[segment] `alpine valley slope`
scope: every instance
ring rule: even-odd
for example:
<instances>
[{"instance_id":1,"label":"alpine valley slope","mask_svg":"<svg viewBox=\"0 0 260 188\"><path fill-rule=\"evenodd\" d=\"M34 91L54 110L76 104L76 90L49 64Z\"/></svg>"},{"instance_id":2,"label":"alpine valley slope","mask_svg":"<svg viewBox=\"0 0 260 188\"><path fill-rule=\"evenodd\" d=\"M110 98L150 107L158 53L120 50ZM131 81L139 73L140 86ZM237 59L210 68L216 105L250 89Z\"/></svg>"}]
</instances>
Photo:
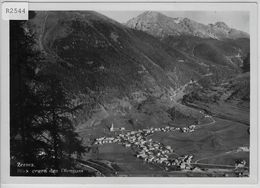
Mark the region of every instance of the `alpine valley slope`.
<instances>
[{"instance_id":1,"label":"alpine valley slope","mask_svg":"<svg viewBox=\"0 0 260 188\"><path fill-rule=\"evenodd\" d=\"M231 68L222 69L224 67L214 65L212 62L206 61L193 57L182 51L173 48L154 37L141 31L133 30L96 12L91 11L83 12L37 12L35 17L28 22L27 27L35 34L37 43L37 48L44 52L46 57L47 61L38 65L37 70L40 74L49 74L53 73L59 76L68 91L68 94L77 101L88 100L91 95L96 99L95 104L109 102L116 98L128 97L129 98L142 98L142 96L155 96L170 95L173 90L193 79L199 79L210 72L220 72L223 78L233 74L235 70Z\"/></svg>"},{"instance_id":2,"label":"alpine valley slope","mask_svg":"<svg viewBox=\"0 0 260 188\"><path fill-rule=\"evenodd\" d=\"M109 125L108 121L114 121L115 126L121 126L126 123L126 126L143 126L128 122L130 118L125 117L126 114L136 114L131 110L135 111L139 104L151 98L168 98L174 94L175 89L183 85L193 79L197 80L201 78L209 72L220 72L227 77L235 72L231 69L224 69L220 66L204 66L209 62L204 62L194 58L187 54L178 50L172 48L163 43L158 39L144 32L131 29L115 21L96 12L91 11L55 12L50 11L44 12L36 12L35 17L29 20L26 25L26 30L33 32L37 43L36 48L43 52L45 60L38 64L35 70L38 74L55 74L62 82L68 97L71 102L72 107L80 106L82 110L76 114L73 120L79 131L83 130L87 127L100 127ZM159 106L158 108L165 116L159 118L151 123L155 125L166 119L170 120L169 114ZM146 120L151 120L151 116L158 115L155 110L154 113L143 117ZM123 117L122 121L118 116Z\"/></svg>"},{"instance_id":3,"label":"alpine valley slope","mask_svg":"<svg viewBox=\"0 0 260 188\"><path fill-rule=\"evenodd\" d=\"M250 45L249 38L249 34L230 27L223 22L217 22L213 24L204 25L188 18L173 18L166 16L161 13L152 11L146 11L138 16L129 20L126 24L128 27L146 32L160 39L169 46L187 53L192 56L203 60L212 62L219 65L231 67L239 72L239 70L242 65L243 60L249 52Z\"/></svg>"},{"instance_id":4,"label":"alpine valley slope","mask_svg":"<svg viewBox=\"0 0 260 188\"><path fill-rule=\"evenodd\" d=\"M62 77L68 78L73 85L67 87L73 91L78 92L83 90L102 91L107 95L115 97L120 96L141 90L142 91L146 90L151 93L159 95L166 90L176 87L187 82L192 78L198 78L209 71L205 67L198 64L194 65L197 60L162 43L156 38L143 32L133 30L98 13L94 12L37 12L36 16L28 22L28 27L35 32L38 48L43 51L50 60L55 60L55 64L44 64L38 67L39 72L53 71L57 70ZM182 59L186 63L179 63L178 59ZM73 74L76 70L77 74Z\"/></svg>"},{"instance_id":5,"label":"alpine valley slope","mask_svg":"<svg viewBox=\"0 0 260 188\"><path fill-rule=\"evenodd\" d=\"M119 113L125 114L137 104L137 105L152 97L161 98L168 98L174 94L176 89L192 80L198 80L202 78L206 75L211 75L212 80L218 79L222 80L236 74L237 69L227 64L219 64L215 62L192 56L186 51L177 49L155 37L144 32L131 29L126 26L115 21L96 12L91 11L73 12L57 12L50 11L46 12L36 12L36 16L27 22L27 29L34 33L38 45L36 47L44 53L46 61L41 63L36 67L38 74L55 74L62 81L73 106L84 105L84 110L74 118L79 128L89 127L100 124L105 119ZM155 123L160 122L160 118Z\"/></svg>"},{"instance_id":6,"label":"alpine valley slope","mask_svg":"<svg viewBox=\"0 0 260 188\"><path fill-rule=\"evenodd\" d=\"M192 54L188 50L179 48L157 37L142 31L130 28L94 11L53 11L43 12L39 11L26 25L26 31L33 32L37 43L36 48L42 52L45 60L40 62L34 70L39 74L49 75L54 74L61 80L67 95L73 107L81 106L81 110L73 117L73 121L86 147L93 148L93 139L103 136L111 136L109 129L112 123L115 127L124 127L128 130L135 130L152 127L163 127L174 122L177 113L179 117L179 127L198 121L198 116L194 115L192 109L179 104L174 107L175 101L170 100L177 90L187 83L203 79L220 82L237 74L240 70L239 66L226 62L221 63ZM100 152L103 157L111 156L110 160L120 159L125 169L130 169L134 172L141 168L147 169L146 165L140 160L135 158L131 150L111 146L105 146ZM95 158L95 153L87 153L86 159ZM217 151L214 146L210 146L214 155ZM203 156L198 147L196 152ZM204 134L193 137L202 138ZM241 54L246 54L241 47ZM126 153L119 153L121 149Z\"/></svg>"}]
</instances>

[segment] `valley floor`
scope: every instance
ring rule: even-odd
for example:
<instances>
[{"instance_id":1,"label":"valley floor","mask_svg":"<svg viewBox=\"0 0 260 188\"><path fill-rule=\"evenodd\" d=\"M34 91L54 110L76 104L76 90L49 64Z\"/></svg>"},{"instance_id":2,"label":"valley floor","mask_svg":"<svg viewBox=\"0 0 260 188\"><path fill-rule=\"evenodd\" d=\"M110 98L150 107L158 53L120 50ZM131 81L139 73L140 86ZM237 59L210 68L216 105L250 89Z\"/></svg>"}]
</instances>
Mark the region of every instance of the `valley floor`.
<instances>
[{"instance_id":1,"label":"valley floor","mask_svg":"<svg viewBox=\"0 0 260 188\"><path fill-rule=\"evenodd\" d=\"M86 159L90 158L96 161L108 161L117 167L109 176L154 176L158 177L163 176L175 177L182 176L233 176L239 176L240 171L236 168L235 163L236 160L246 160L246 166L239 170L243 171L243 175L248 176L249 156L249 142L248 125L241 122L234 121L231 119L211 116L206 114L201 110L197 109L198 112L204 115L205 123L197 124L194 131L187 132L183 132L183 128L172 131L156 131L152 134L147 136L147 140L151 139L153 142L162 144L164 146L170 146L174 151L168 154L170 160L181 156L190 155L194 156L189 164L191 168L185 169L172 170L165 165L164 164L151 161L147 161L136 157L136 148L135 144L126 145L115 143L106 143L99 145L93 145L93 147L98 147L98 152L89 154ZM130 131L125 131L108 133L107 137L121 134L125 135ZM244 112L237 108L237 111L232 112L238 114ZM172 126L169 128L178 127L178 125L170 125ZM186 125L187 127L191 125Z\"/></svg>"}]
</instances>

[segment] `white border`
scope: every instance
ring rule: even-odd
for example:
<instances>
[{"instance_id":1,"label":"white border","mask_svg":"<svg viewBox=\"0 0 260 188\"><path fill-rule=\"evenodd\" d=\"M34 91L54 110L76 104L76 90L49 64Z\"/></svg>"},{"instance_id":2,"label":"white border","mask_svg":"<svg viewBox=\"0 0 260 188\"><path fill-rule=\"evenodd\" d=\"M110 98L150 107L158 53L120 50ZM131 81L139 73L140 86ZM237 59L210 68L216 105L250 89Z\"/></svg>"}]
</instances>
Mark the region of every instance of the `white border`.
<instances>
[{"instance_id":1,"label":"white border","mask_svg":"<svg viewBox=\"0 0 260 188\"><path fill-rule=\"evenodd\" d=\"M9 62L9 36L9 29L7 21L1 21L1 183L13 184L20 183L25 184L36 183L40 183L44 184L48 183L57 184L63 184L62 187L65 187L64 183L67 184L111 184L115 183L126 184L148 184L146 183L155 184L173 184L191 184L248 184L257 183L258 175L258 141L257 133L259 133L259 129L257 128L258 116L258 80L258 68L257 64L258 56L257 30L257 26L259 22L257 12L258 10L257 3L199 3L188 1L185 3L173 3L164 1L160 3L156 2L148 3L137 2L139 3L114 3L103 3L110 0L105 0L98 3L29 3L29 10L94 10L98 11L113 10L168 10L176 11L185 10L208 10L231 11L250 11L250 28L251 72L251 87L250 122L251 128L250 143L250 178L129 178L116 177L102 178L87 178L69 177L65 178L61 177L10 177L9 174L10 165L9 154ZM51 0L45 0L46 2ZM36 185L32 185L34 188ZM83 0L78 0L78 2Z\"/></svg>"}]
</instances>

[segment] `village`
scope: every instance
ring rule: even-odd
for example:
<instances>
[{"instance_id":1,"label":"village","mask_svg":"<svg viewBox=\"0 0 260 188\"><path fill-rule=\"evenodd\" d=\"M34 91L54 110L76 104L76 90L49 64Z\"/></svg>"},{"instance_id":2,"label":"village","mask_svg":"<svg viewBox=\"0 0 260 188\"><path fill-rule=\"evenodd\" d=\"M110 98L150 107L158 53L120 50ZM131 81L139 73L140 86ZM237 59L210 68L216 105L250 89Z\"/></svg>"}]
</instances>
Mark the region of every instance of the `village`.
<instances>
[{"instance_id":1,"label":"village","mask_svg":"<svg viewBox=\"0 0 260 188\"><path fill-rule=\"evenodd\" d=\"M168 126L161 128L152 128L121 133L115 137L105 137L97 138L94 144L98 144L100 145L110 143L114 143L121 144L126 147L130 147L136 152L135 156L145 161L146 162L151 163L158 164L165 168L166 171L172 168L182 170L189 170L192 168L191 163L193 156L191 155L187 155L175 158L171 158L168 156L174 152L170 146L166 146L158 142L155 142L150 139L145 138L155 132L160 132L180 131L184 133L189 133L194 131L196 127L195 125L191 125L188 127L177 128ZM126 131L123 128L115 129L112 124L110 131Z\"/></svg>"},{"instance_id":2,"label":"village","mask_svg":"<svg viewBox=\"0 0 260 188\"><path fill-rule=\"evenodd\" d=\"M167 171L189 171L204 172L198 167L198 163L192 161L194 156L191 154L187 154L183 156L179 156L170 146L154 141L148 137L157 132L173 132L177 131L185 134L194 132L195 130L208 125L214 124L216 122L212 116L206 114L202 111L199 111L205 118L209 118L211 121L205 124L197 125L192 124L187 127L175 127L169 126L158 128L153 128L153 127L140 130L127 130L123 127L115 128L112 122L109 131L117 136L111 137L100 137L95 140L94 144L100 145L112 143L120 144L127 148L131 148L135 153L135 157L139 158L145 162L153 164ZM237 176L247 176L246 163L244 159L240 161L235 161L235 166L229 166L230 170L235 172ZM239 150L245 150L247 151L245 147L240 147ZM223 165L224 169L228 166ZM215 166L210 165L214 168Z\"/></svg>"}]
</instances>

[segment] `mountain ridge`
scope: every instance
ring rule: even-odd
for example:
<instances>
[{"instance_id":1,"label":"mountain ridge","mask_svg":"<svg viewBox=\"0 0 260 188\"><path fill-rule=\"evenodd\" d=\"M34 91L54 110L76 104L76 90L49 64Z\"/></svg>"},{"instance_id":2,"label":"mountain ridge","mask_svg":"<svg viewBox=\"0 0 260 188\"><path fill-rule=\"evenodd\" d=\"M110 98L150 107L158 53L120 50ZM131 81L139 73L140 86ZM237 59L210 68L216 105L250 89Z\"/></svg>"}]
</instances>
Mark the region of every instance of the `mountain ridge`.
<instances>
[{"instance_id":1,"label":"mountain ridge","mask_svg":"<svg viewBox=\"0 0 260 188\"><path fill-rule=\"evenodd\" d=\"M179 36L184 35L195 36L203 38L211 38L220 40L228 38L229 39L245 38L249 38L249 34L243 31L242 31L229 27L226 23L219 21L213 24L209 24L207 25L200 23L188 18L179 17L175 18L167 16L159 12L153 11L146 11L141 14L127 21L126 25L131 28L144 31L152 35L160 38L164 38L168 36Z\"/></svg>"},{"instance_id":2,"label":"mountain ridge","mask_svg":"<svg viewBox=\"0 0 260 188\"><path fill-rule=\"evenodd\" d=\"M66 12L52 12L36 12L36 16L27 22L27 28L34 33L37 46L45 55L47 60L38 64L35 70L38 74L55 74L62 82L72 104L86 104L82 113L76 124L79 124L90 117L83 113L90 112L95 107L105 106L112 114L115 113L113 109L122 108L115 103L116 100L123 100L129 103L133 106L151 97L168 99L175 94L177 89L188 82L206 77L214 82L217 78L221 80L229 77L237 73L237 68L233 66L228 62L219 63L206 59L196 57L183 50L178 48L142 31L131 29L121 24L98 13L92 11ZM107 107L112 105L113 108Z\"/></svg>"}]
</instances>

